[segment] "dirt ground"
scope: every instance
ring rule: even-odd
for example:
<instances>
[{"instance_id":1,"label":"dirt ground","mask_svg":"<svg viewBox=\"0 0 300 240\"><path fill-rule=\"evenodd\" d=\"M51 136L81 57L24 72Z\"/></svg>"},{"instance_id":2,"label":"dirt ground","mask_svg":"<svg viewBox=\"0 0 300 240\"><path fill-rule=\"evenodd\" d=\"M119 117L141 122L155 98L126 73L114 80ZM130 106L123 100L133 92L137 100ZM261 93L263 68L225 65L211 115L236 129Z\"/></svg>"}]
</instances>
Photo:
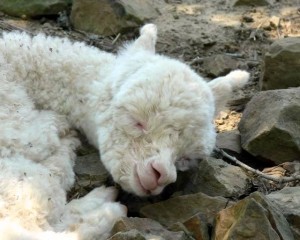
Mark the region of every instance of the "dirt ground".
<instances>
[{"instance_id":1,"label":"dirt ground","mask_svg":"<svg viewBox=\"0 0 300 240\"><path fill-rule=\"evenodd\" d=\"M286 37L300 37L300 0L278 0L267 6L262 7L248 6L232 6L233 0L167 0L163 1L153 0L153 3L161 14L153 22L158 25L159 35L157 46L157 52L171 56L190 64L192 68L204 77L210 77L203 65L203 59L220 54L229 56L237 61L237 68L245 69L251 72L251 81L242 91L236 92L231 103L232 106L217 119L216 124L220 132L231 130L237 128L242 108L233 105L243 105L259 90L258 83L261 73L261 68L265 51L274 40ZM57 19L49 19L45 18L34 20L25 20L9 17L0 13L0 30L20 30L35 34L42 31L49 35L68 37L75 40L83 41L107 51L115 52L125 40L131 39L137 36L138 31L119 36L103 37L92 34L72 30L66 16L63 15Z\"/></svg>"}]
</instances>

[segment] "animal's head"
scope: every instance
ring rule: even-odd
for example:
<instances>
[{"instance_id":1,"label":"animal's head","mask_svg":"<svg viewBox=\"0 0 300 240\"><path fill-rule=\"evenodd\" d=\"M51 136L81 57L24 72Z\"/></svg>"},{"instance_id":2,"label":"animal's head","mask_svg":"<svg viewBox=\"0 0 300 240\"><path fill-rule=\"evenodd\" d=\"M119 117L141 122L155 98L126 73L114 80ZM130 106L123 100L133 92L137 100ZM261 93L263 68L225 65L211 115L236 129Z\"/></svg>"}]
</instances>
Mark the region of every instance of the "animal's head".
<instances>
[{"instance_id":1,"label":"animal's head","mask_svg":"<svg viewBox=\"0 0 300 240\"><path fill-rule=\"evenodd\" d=\"M215 134L213 119L220 104L224 104L231 93L232 89L244 85L249 78L249 74L243 71L235 71L224 77L216 79L208 83L186 65L176 60L155 54L156 28L154 24L147 24L141 30L141 36L124 50L118 57L115 69L111 77L113 84L113 98L111 107L109 111L110 119L102 130L99 141L102 161L113 176L114 180L122 186L125 190L142 196L159 194L165 186L175 181L177 176L176 169L185 170L191 167L196 160L208 156L213 150L215 143Z\"/></svg>"}]
</instances>

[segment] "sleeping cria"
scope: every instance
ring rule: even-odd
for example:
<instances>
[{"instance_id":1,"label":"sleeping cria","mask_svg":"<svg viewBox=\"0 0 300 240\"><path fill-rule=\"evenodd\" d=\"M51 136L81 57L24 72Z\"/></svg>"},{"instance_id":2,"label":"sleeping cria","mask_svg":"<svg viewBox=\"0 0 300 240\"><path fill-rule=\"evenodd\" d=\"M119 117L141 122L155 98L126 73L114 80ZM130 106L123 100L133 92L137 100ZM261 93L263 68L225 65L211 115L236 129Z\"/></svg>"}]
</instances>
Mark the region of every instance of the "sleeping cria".
<instances>
[{"instance_id":1,"label":"sleeping cria","mask_svg":"<svg viewBox=\"0 0 300 240\"><path fill-rule=\"evenodd\" d=\"M66 204L66 193L74 182L74 173L72 169L75 156L74 151L79 143L71 129L76 128L83 132L91 143L100 150L101 160L116 182L125 190L140 196L159 195L165 186L176 180L176 169L185 170L192 166L193 160L206 157L212 152L215 142L213 119L219 109L224 106L232 91L243 86L248 81L249 75L246 71L237 70L208 83L187 66L179 61L155 54L156 26L148 23L142 28L140 37L126 46L116 55L104 52L83 43L72 42L67 39L48 37L42 34L32 37L24 33L4 33L0 41L0 171L0 239L27 239L31 240L40 239L104 239L108 237L111 227L117 218L126 214L125 206L114 202L116 191L112 188L97 188L83 198L74 200Z\"/></svg>"}]
</instances>

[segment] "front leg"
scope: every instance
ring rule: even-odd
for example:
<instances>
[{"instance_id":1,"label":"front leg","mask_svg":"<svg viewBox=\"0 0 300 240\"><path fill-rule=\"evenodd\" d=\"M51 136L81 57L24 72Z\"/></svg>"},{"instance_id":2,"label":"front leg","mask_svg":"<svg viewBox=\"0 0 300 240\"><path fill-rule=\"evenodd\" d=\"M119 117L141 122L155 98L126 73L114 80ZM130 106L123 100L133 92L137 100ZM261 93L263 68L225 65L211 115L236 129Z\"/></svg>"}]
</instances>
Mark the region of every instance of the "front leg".
<instances>
[{"instance_id":1,"label":"front leg","mask_svg":"<svg viewBox=\"0 0 300 240\"><path fill-rule=\"evenodd\" d=\"M123 216L126 216L127 211L125 206L121 205L120 203L114 202L117 196L117 190L113 187L106 188L104 187L94 188L90 193L83 197L79 199L75 199L70 202L66 206L66 211L55 228L57 231L61 231L74 232L78 234L80 239L88 240L93 239L107 239L114 224L117 219Z\"/></svg>"}]
</instances>

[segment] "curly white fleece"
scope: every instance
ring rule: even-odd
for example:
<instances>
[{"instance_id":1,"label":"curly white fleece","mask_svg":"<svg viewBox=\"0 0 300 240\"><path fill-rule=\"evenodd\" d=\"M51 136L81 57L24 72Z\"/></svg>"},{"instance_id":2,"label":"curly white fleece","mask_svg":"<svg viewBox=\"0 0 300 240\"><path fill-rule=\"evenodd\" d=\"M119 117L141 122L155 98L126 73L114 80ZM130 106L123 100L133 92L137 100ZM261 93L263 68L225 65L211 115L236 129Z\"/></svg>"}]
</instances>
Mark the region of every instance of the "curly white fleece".
<instances>
[{"instance_id":1,"label":"curly white fleece","mask_svg":"<svg viewBox=\"0 0 300 240\"><path fill-rule=\"evenodd\" d=\"M70 189L74 181L73 165L75 156L74 151L79 143L71 129L76 128L84 132L91 143L100 150L102 161L114 180L126 190L141 196L160 194L165 186L176 180L176 168L185 171L195 159L202 158L210 154L215 144L215 135L213 120L216 110L226 103L233 89L241 87L248 81L249 73L238 70L208 83L183 63L155 53L156 33L156 25L148 24L141 29L141 36L126 47L116 56L78 42L73 43L67 39L48 37L42 34L32 37L24 33L4 33L0 41L0 217L0 240L69 239L106 239L114 222L119 216L124 216L126 211L122 205L113 202L116 194L114 189L97 188L85 197L66 204L66 191Z\"/></svg>"}]
</instances>

